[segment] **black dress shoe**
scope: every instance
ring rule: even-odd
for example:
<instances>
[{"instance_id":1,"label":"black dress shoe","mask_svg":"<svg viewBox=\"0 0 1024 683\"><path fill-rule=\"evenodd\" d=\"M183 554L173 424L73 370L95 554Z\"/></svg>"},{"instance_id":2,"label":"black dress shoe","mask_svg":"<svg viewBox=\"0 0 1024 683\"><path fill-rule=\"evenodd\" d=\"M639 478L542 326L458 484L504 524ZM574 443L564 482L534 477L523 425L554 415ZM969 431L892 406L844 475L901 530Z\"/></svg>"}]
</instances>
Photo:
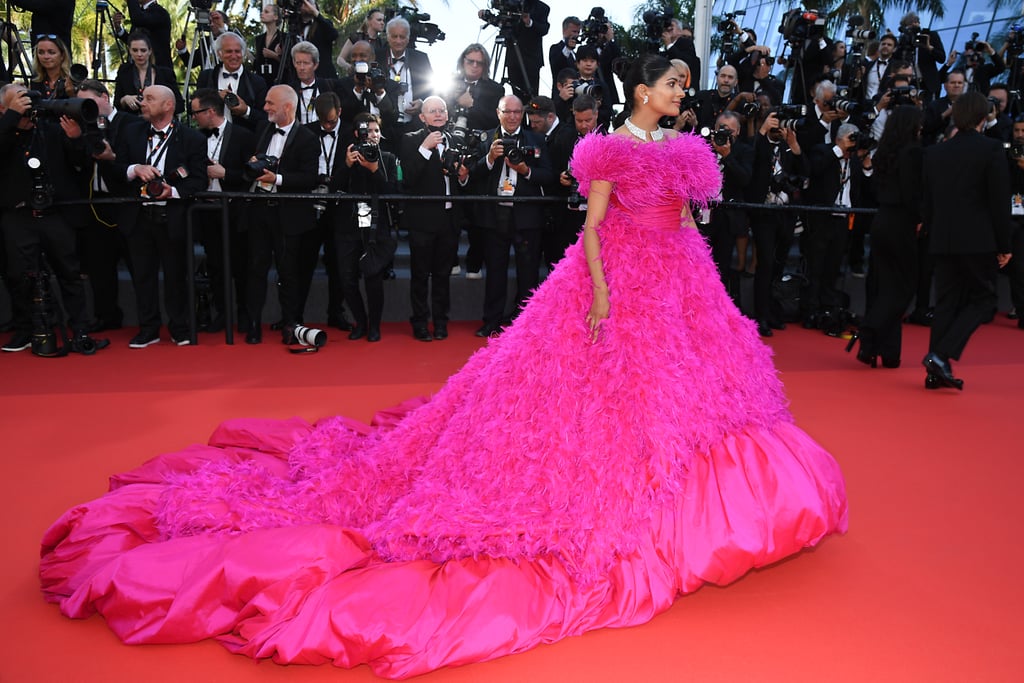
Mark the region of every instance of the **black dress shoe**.
<instances>
[{"instance_id":1,"label":"black dress shoe","mask_svg":"<svg viewBox=\"0 0 1024 683\"><path fill-rule=\"evenodd\" d=\"M757 326L758 334L763 337L772 337L773 333L772 329L768 322L763 320L757 321Z\"/></svg>"},{"instance_id":2,"label":"black dress shoe","mask_svg":"<svg viewBox=\"0 0 1024 683\"><path fill-rule=\"evenodd\" d=\"M260 344L262 341L262 332L260 326L256 326L250 328L246 333L245 342L248 344Z\"/></svg>"},{"instance_id":3,"label":"black dress shoe","mask_svg":"<svg viewBox=\"0 0 1024 683\"><path fill-rule=\"evenodd\" d=\"M942 382L939 377L936 376L929 373L926 377L924 385L926 389L931 390L937 390L943 386Z\"/></svg>"},{"instance_id":4,"label":"black dress shoe","mask_svg":"<svg viewBox=\"0 0 1024 683\"><path fill-rule=\"evenodd\" d=\"M475 336L482 338L497 336L501 328L496 324L487 323L483 325L475 332Z\"/></svg>"},{"instance_id":5,"label":"black dress shoe","mask_svg":"<svg viewBox=\"0 0 1024 683\"><path fill-rule=\"evenodd\" d=\"M339 318L331 316L328 321L328 326L333 327L341 331L347 332L351 332L354 328L358 327L358 324L355 325L343 316Z\"/></svg>"},{"instance_id":6,"label":"black dress shoe","mask_svg":"<svg viewBox=\"0 0 1024 683\"><path fill-rule=\"evenodd\" d=\"M348 340L358 340L366 336L367 332L366 327L362 325L356 324L351 330L348 336Z\"/></svg>"},{"instance_id":7,"label":"black dress shoe","mask_svg":"<svg viewBox=\"0 0 1024 683\"><path fill-rule=\"evenodd\" d=\"M424 327L413 327L413 335L416 340L427 342L432 341L432 337L427 327L423 326Z\"/></svg>"},{"instance_id":8,"label":"black dress shoe","mask_svg":"<svg viewBox=\"0 0 1024 683\"><path fill-rule=\"evenodd\" d=\"M924 358L922 363L928 372L929 376L933 376L939 381L941 386L955 388L959 390L963 390L963 381L953 376L952 371L948 363L936 354L930 351Z\"/></svg>"},{"instance_id":9,"label":"black dress shoe","mask_svg":"<svg viewBox=\"0 0 1024 683\"><path fill-rule=\"evenodd\" d=\"M289 326L282 330L282 343L286 345L292 345L298 343L293 326Z\"/></svg>"},{"instance_id":10,"label":"black dress shoe","mask_svg":"<svg viewBox=\"0 0 1024 683\"><path fill-rule=\"evenodd\" d=\"M381 339L381 334L379 329L370 329L367 334L367 342L379 342Z\"/></svg>"},{"instance_id":11,"label":"black dress shoe","mask_svg":"<svg viewBox=\"0 0 1024 683\"><path fill-rule=\"evenodd\" d=\"M882 367L892 369L899 368L901 363L900 358L888 358L882 355L881 360Z\"/></svg>"},{"instance_id":12,"label":"black dress shoe","mask_svg":"<svg viewBox=\"0 0 1024 683\"><path fill-rule=\"evenodd\" d=\"M279 331L283 330L284 326L284 322L279 320L273 323L271 323L270 327L271 331Z\"/></svg>"},{"instance_id":13,"label":"black dress shoe","mask_svg":"<svg viewBox=\"0 0 1024 683\"><path fill-rule=\"evenodd\" d=\"M932 309L916 308L911 313L906 319L907 322L922 326L930 327L934 317L934 312Z\"/></svg>"},{"instance_id":14,"label":"black dress shoe","mask_svg":"<svg viewBox=\"0 0 1024 683\"><path fill-rule=\"evenodd\" d=\"M435 324L434 329L433 338L436 340L445 340L449 337L447 326L446 324Z\"/></svg>"},{"instance_id":15,"label":"black dress shoe","mask_svg":"<svg viewBox=\"0 0 1024 683\"><path fill-rule=\"evenodd\" d=\"M771 329L781 331L786 329L786 324L780 320L773 318L769 318L768 324Z\"/></svg>"}]
</instances>

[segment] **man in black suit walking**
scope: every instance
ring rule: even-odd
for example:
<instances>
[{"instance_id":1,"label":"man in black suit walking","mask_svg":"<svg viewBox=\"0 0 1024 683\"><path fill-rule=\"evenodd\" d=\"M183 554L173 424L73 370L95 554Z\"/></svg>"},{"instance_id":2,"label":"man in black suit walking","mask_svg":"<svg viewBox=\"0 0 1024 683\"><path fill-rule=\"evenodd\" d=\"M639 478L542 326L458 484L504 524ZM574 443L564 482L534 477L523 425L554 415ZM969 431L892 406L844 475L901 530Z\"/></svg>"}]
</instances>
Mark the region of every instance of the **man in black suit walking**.
<instances>
[{"instance_id":1,"label":"man in black suit walking","mask_svg":"<svg viewBox=\"0 0 1024 683\"><path fill-rule=\"evenodd\" d=\"M457 237L451 202L409 203L403 217L409 232L411 263L410 297L412 308L411 322L414 337L421 341L446 340L450 301L450 276ZM444 168L442 161L444 153L451 145L451 141L444 131L448 118L447 106L441 97L431 96L424 101L420 116L424 127L419 131L407 133L402 141L400 158L404 172L404 191L411 195L452 196L456 183L466 181L470 170L460 163L456 169ZM433 320L433 337L426 326ZM433 289L428 304L428 287Z\"/></svg>"},{"instance_id":2,"label":"man in black suit walking","mask_svg":"<svg viewBox=\"0 0 1024 683\"><path fill-rule=\"evenodd\" d=\"M255 151L255 137L249 130L226 120L224 113L224 103L218 92L211 88L194 90L190 104L191 114L200 132L206 136L208 192L243 192L249 187L244 177L245 165ZM224 295L225 276L223 267L224 245L221 213L211 211L202 211L195 214L199 227L197 236L204 246L207 258L206 264L211 286L213 300L218 314L206 328L210 333L222 330L226 322L228 307L232 301ZM246 295L246 248L242 233L238 230L239 214L237 201L232 201L233 211L229 211L232 224L229 245L231 256L231 278L235 285L238 328L244 331L249 329L249 316L245 307Z\"/></svg>"},{"instance_id":3,"label":"man in black suit walking","mask_svg":"<svg viewBox=\"0 0 1024 683\"><path fill-rule=\"evenodd\" d=\"M964 383L953 375L950 359L958 360L972 333L991 316L997 305L995 283L997 268L1010 262L1010 187L1005 155L1000 142L986 137L980 132L989 110L989 103L982 93L968 92L954 102L952 116L957 132L951 139L927 150L924 162L924 187L923 218L931 233L930 249L935 261L936 308L930 336L929 353L922 359L927 373L925 386L930 389L949 387L962 389Z\"/></svg>"},{"instance_id":4,"label":"man in black suit walking","mask_svg":"<svg viewBox=\"0 0 1024 683\"><path fill-rule=\"evenodd\" d=\"M539 203L509 202L485 203L478 215L484 230L484 261L486 272L483 326L476 331L477 336L486 337L497 333L505 319L508 279L509 249L515 247L517 294L517 307L521 308L539 281L539 268L544 220L544 211ZM501 197L534 197L543 195L542 188L553 181L553 173L542 138L523 125L523 104L517 96L506 96L500 100L497 112L500 124L497 128L486 132L479 150L479 159L471 170L484 194ZM523 149L540 151L536 155Z\"/></svg>"},{"instance_id":5,"label":"man in black suit walking","mask_svg":"<svg viewBox=\"0 0 1024 683\"><path fill-rule=\"evenodd\" d=\"M168 87L157 85L146 88L141 106L142 116L151 126L135 126L123 136L115 152L116 160L101 165L101 171L112 190L117 186L125 196L144 196L153 200L145 204L123 204L118 223L126 237L131 260L140 331L129 343L130 348L144 348L160 340L161 315L159 289L159 272L163 268L164 284L164 307L167 313L169 331L175 344L183 346L191 343L187 320L186 277L192 275L185 272L185 209L180 200L206 188L206 151L204 138L197 132L174 122L175 95Z\"/></svg>"},{"instance_id":6,"label":"man in black suit walking","mask_svg":"<svg viewBox=\"0 0 1024 683\"><path fill-rule=\"evenodd\" d=\"M266 84L262 78L243 67L243 61L246 50L244 43L236 33L226 32L215 41L214 46L221 63L210 69L202 70L196 82L197 88L212 88L218 91L227 105L225 115L228 120L254 131L267 120L263 109L264 99L266 95Z\"/></svg>"},{"instance_id":7,"label":"man in black suit walking","mask_svg":"<svg viewBox=\"0 0 1024 683\"><path fill-rule=\"evenodd\" d=\"M303 234L316 228L315 213L312 201L280 201L271 199L251 202L244 227L248 232L249 247L247 308L252 323L245 339L248 344L262 343L261 323L267 288L267 279L272 257L278 271L283 344L295 343L294 327L301 322L303 305L299 276L299 261ZM319 152L319 145L315 135L296 121L297 94L290 86L276 85L267 94L264 107L268 121L258 137L255 156L276 159L276 163L270 163L253 181L253 191L268 196L278 192L308 193L316 186Z\"/></svg>"}]
</instances>

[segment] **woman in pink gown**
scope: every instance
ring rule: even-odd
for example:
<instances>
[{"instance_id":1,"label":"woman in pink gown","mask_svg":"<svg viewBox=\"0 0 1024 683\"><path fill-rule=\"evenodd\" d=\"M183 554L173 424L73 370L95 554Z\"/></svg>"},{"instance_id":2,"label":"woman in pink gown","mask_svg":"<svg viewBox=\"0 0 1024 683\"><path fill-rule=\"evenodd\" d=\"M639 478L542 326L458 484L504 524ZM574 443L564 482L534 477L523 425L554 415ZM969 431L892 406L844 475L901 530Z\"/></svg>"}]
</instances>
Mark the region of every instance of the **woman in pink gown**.
<instances>
[{"instance_id":1,"label":"woman in pink gown","mask_svg":"<svg viewBox=\"0 0 1024 683\"><path fill-rule=\"evenodd\" d=\"M606 137L591 135L577 146L572 169L590 199L585 231L510 328L479 351L429 400L407 405L370 427L339 417L308 423L238 420L222 424L207 445L161 456L113 480L109 494L66 512L44 536L40 575L46 597L73 618L99 612L126 643L188 642L215 637L232 651L285 663L367 664L379 675L400 679L445 666L487 660L597 628L641 624L705 582L724 584L846 529L847 509L843 478L832 457L792 422L767 346L729 300L688 209L717 195L720 173L706 143L656 126L662 115L677 115L682 93L675 70L659 56L637 61L626 80L626 101L634 104L625 127Z\"/></svg>"}]
</instances>

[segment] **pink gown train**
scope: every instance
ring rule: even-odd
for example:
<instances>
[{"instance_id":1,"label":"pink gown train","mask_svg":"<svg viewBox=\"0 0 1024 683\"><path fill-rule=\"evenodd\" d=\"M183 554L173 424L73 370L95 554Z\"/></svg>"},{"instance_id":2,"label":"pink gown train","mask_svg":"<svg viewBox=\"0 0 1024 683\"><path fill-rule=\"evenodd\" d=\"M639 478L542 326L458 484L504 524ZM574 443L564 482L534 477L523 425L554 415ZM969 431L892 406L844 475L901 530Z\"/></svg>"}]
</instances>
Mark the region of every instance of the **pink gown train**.
<instances>
[{"instance_id":1,"label":"pink gown train","mask_svg":"<svg viewBox=\"0 0 1024 683\"><path fill-rule=\"evenodd\" d=\"M45 596L71 618L99 613L127 643L174 643L216 638L232 651L285 663L367 664L381 677L404 678L441 667L487 660L597 628L641 624L705 582L724 584L847 529L847 508L843 478L833 458L792 422L768 349L726 294L687 207L716 195L718 168L704 142L689 136L643 145L623 136L590 136L578 145L572 168L584 189L593 178L613 181L615 189L599 234L612 311L593 344L585 320L593 290L581 242L574 244L511 327L481 350L430 399L409 401L368 426L340 416L307 422L233 419L220 426L207 445L163 455L112 479L110 493L67 511L43 537L40 573Z\"/></svg>"}]
</instances>

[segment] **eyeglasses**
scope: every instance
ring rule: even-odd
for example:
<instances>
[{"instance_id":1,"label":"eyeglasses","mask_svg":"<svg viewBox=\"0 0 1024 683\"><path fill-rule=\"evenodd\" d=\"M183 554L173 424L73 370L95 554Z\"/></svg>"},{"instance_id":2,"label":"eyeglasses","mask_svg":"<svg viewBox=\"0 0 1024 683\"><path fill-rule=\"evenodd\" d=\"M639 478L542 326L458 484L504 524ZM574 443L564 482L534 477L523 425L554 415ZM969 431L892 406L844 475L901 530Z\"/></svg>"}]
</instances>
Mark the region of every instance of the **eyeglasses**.
<instances>
[{"instance_id":1,"label":"eyeglasses","mask_svg":"<svg viewBox=\"0 0 1024 683\"><path fill-rule=\"evenodd\" d=\"M190 115L194 117L195 116L196 116L212 109L212 107L207 107L197 110L190 110Z\"/></svg>"},{"instance_id":2,"label":"eyeglasses","mask_svg":"<svg viewBox=\"0 0 1024 683\"><path fill-rule=\"evenodd\" d=\"M463 59L465 63L472 66L484 66L486 61L482 60L471 59L467 57Z\"/></svg>"},{"instance_id":3,"label":"eyeglasses","mask_svg":"<svg viewBox=\"0 0 1024 683\"><path fill-rule=\"evenodd\" d=\"M525 111L521 109L511 110L503 109L499 109L500 113L512 115L522 115Z\"/></svg>"},{"instance_id":4,"label":"eyeglasses","mask_svg":"<svg viewBox=\"0 0 1024 683\"><path fill-rule=\"evenodd\" d=\"M448 113L446 108L431 108L429 109L424 109L422 113L429 115L435 115L444 113Z\"/></svg>"}]
</instances>

